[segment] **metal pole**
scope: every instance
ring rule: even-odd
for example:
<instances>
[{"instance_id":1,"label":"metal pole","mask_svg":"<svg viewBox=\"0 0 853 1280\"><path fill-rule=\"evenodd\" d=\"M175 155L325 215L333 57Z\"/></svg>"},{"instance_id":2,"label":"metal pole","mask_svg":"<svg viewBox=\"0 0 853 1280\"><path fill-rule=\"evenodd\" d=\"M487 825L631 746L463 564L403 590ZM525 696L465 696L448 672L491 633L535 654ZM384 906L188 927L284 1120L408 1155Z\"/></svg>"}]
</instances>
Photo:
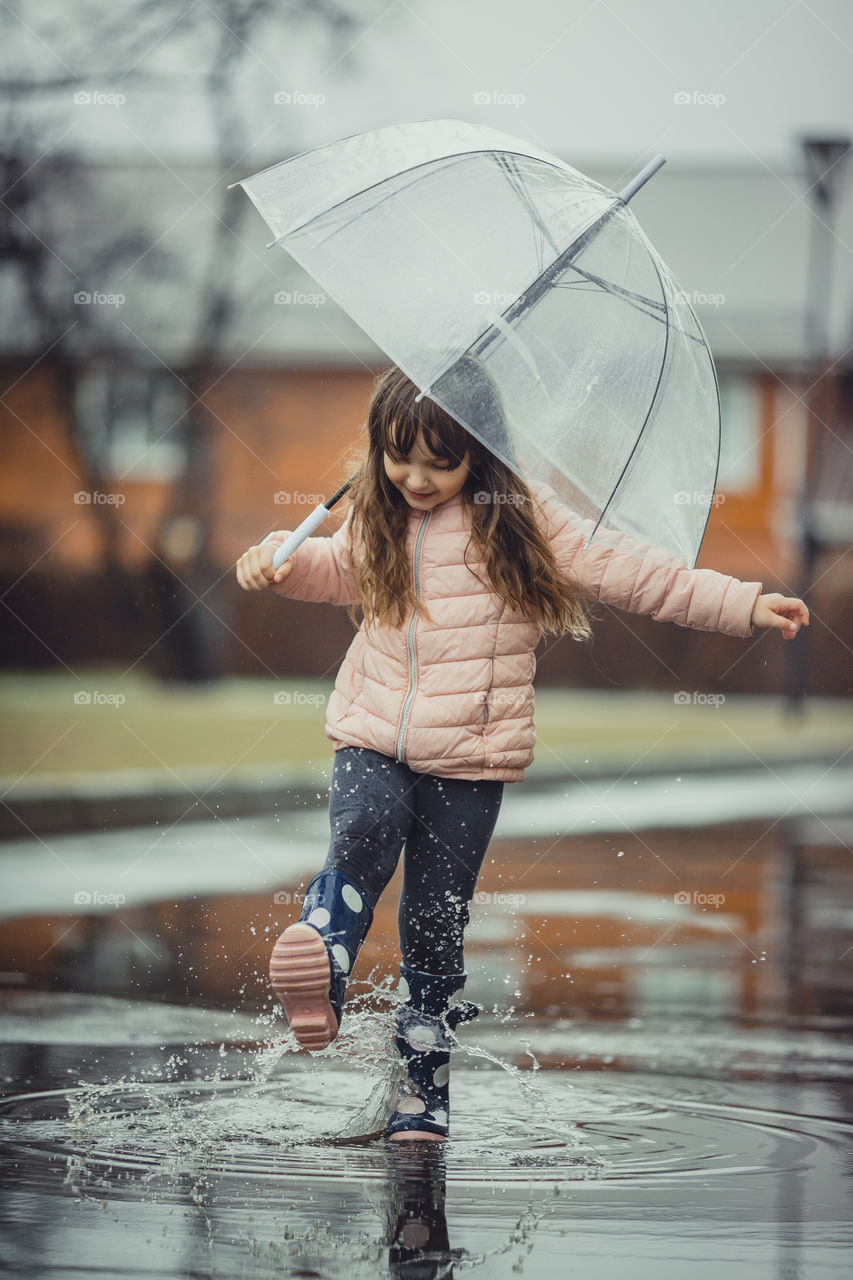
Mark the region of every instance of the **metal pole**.
<instances>
[{"instance_id":1,"label":"metal pole","mask_svg":"<svg viewBox=\"0 0 853 1280\"><path fill-rule=\"evenodd\" d=\"M811 225L806 326L806 340L810 385L807 395L806 455L797 507L800 558L798 587L800 596L807 602L820 546L820 531L815 524L815 464L819 454L824 418L829 416L831 399L827 393L827 380L831 375L830 341L827 324L831 286L832 232L833 206L839 180L850 151L849 138L801 138L814 214ZM787 654L786 709L787 713L801 715L808 682L808 629L803 629L796 643L789 645Z\"/></svg>"}]
</instances>

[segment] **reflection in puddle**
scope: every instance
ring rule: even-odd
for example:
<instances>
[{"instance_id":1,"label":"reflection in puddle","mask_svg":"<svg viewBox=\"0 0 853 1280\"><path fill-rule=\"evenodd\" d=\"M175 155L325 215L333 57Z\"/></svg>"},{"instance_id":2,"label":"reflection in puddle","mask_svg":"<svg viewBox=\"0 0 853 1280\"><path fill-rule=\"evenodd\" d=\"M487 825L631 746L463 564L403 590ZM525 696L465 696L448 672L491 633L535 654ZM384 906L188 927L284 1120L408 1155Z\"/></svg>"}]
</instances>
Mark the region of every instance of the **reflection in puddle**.
<instances>
[{"instance_id":1,"label":"reflection in puddle","mask_svg":"<svg viewBox=\"0 0 853 1280\"><path fill-rule=\"evenodd\" d=\"M596 1276L683 1277L808 1277L833 1274L850 1249L853 1046L851 1035L851 871L842 848L812 828L743 823L726 828L496 841L466 943L470 995L486 1012L461 1029L452 1074L454 1124L448 1144L397 1145L383 1136L397 1062L391 1050L398 882L388 888L357 966L341 1037L319 1056L298 1053L264 979L269 941L295 912L252 885L244 894L154 900L112 913L19 916L8 921L0 965L27 980L0 993L0 1148L3 1168L0 1213L7 1266L25 1275L266 1276L549 1276L587 1264ZM17 890L37 900L37 883ZM295 874L283 896L296 900Z\"/></svg>"}]
</instances>

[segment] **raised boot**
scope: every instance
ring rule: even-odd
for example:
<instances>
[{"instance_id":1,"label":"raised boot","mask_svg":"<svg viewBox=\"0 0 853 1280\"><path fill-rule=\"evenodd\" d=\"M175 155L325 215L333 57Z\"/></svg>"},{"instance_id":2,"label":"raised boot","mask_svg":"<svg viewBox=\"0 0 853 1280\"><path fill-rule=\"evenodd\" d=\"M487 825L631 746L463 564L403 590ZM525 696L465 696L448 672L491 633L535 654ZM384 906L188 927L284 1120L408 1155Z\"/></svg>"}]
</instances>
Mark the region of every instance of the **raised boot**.
<instances>
[{"instance_id":1,"label":"raised boot","mask_svg":"<svg viewBox=\"0 0 853 1280\"><path fill-rule=\"evenodd\" d=\"M371 924L373 912L359 886L346 874L336 869L322 871L312 879L306 892L299 921L286 928L274 945L269 966L271 984L284 1009L296 1040L303 1048L316 1051L326 1047L338 1035L347 980Z\"/></svg>"},{"instance_id":2,"label":"raised boot","mask_svg":"<svg viewBox=\"0 0 853 1280\"><path fill-rule=\"evenodd\" d=\"M387 1136L400 1140L413 1139L439 1140L447 1137L449 1130L449 1089L451 1034L459 1023L473 1019L480 1011L477 1005L465 1000L450 1007L454 997L462 992L468 974L436 975L419 972L401 964L399 990L405 1000L398 1013L395 1043L407 1075L398 1085L395 1108L387 1126Z\"/></svg>"}]
</instances>

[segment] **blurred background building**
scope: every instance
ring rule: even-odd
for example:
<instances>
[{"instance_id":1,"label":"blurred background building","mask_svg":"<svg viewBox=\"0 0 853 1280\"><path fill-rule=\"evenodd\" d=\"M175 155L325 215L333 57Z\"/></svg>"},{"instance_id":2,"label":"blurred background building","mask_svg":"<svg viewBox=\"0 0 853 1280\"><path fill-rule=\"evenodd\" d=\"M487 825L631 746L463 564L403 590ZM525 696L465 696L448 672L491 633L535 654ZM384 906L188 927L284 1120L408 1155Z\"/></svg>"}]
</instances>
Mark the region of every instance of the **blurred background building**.
<instances>
[{"instance_id":1,"label":"blurred background building","mask_svg":"<svg viewBox=\"0 0 853 1280\"><path fill-rule=\"evenodd\" d=\"M792 595L809 589L808 691L849 694L853 629L850 502L853 491L853 193L842 149L810 169L802 134L843 139L853 104L842 33L851 23L839 6L753 7L760 39L726 43L724 13L703 17L714 69L672 33L668 7L536 5L525 34L513 9L482 5L324 6L224 0L176 15L170 6L127 2L114 11L93 2L76 7L73 21L61 6L8 8L2 222L3 467L0 482L0 592L4 606L4 663L15 668L135 667L189 682L230 674L331 674L353 631L344 611L247 595L236 587L233 561L272 528L290 528L344 480L340 457L355 438L383 355L286 254L264 247L269 234L243 192L226 184L325 140L400 120L447 116L485 122L548 147L601 183L617 189L658 149L669 161L631 207L698 311L718 367L724 441L717 494L699 563ZM777 692L785 686L784 651L608 613L591 648L566 640L541 646L539 677L544 684L672 687L674 671L733 692ZM803 582L803 485L813 477L810 579ZM85 12L105 23L96 51L84 45ZM832 183L832 212L813 201L821 180ZM824 248L814 250L817 221L824 227Z\"/></svg>"},{"instance_id":2,"label":"blurred background building","mask_svg":"<svg viewBox=\"0 0 853 1280\"><path fill-rule=\"evenodd\" d=\"M853 12L846 0L717 0L643 0L497 0L186 0L9 0L0 7L0 316L0 602L2 609L0 808L4 882L0 978L10 983L226 1003L268 1001L267 948L327 850L326 791L332 759L322 709L353 630L345 610L239 591L235 559L273 528L291 529L338 486L384 356L278 247L244 192L228 185L310 147L400 121L453 118L485 123L550 150L600 183L619 191L658 150L668 162L632 201L632 211L698 312L719 371L723 434L719 484L699 564L808 600L813 624L791 646L765 631L746 642L605 610L591 646L550 638L537 651L536 759L524 788L509 788L469 938L474 982L540 1013L624 1017L670 1009L736 1017L804 1011L831 1018L850 1007L851 663L853 652L853 163ZM396 953L396 885L384 899L358 977ZM785 718L778 695L788 692L809 714Z\"/></svg>"}]
</instances>

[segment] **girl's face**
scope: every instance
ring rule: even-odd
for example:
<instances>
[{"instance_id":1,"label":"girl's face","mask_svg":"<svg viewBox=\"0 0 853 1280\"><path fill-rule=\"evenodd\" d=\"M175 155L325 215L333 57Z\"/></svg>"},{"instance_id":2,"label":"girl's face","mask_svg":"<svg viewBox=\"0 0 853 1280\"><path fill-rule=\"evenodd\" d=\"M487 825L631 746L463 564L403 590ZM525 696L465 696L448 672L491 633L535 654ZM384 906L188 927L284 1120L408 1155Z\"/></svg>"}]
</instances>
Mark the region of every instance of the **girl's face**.
<instances>
[{"instance_id":1,"label":"girl's face","mask_svg":"<svg viewBox=\"0 0 853 1280\"><path fill-rule=\"evenodd\" d=\"M466 451L463 461L455 467L449 460L433 457L424 447L422 438L419 433L412 453L405 461L397 462L387 452L383 452L384 467L387 476L400 491L411 508L423 511L429 510L452 498L462 490L469 471L469 452Z\"/></svg>"}]
</instances>

